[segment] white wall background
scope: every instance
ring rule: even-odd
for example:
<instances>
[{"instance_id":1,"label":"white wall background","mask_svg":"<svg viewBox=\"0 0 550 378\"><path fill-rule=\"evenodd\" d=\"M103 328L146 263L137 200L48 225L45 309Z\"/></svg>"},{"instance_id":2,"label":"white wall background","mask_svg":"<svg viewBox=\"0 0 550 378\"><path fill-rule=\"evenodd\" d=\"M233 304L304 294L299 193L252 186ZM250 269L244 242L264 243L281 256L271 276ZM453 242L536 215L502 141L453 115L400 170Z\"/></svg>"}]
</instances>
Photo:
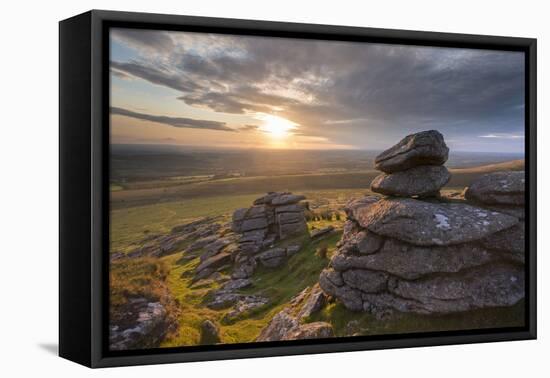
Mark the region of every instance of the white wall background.
<instances>
[{"instance_id":1,"label":"white wall background","mask_svg":"<svg viewBox=\"0 0 550 378\"><path fill-rule=\"evenodd\" d=\"M496 1L464 0L450 2L415 0L384 1L214 0L177 1L109 0L61 2L12 0L3 2L1 27L0 90L0 156L2 180L0 186L0 236L0 375L4 377L32 376L179 377L331 377L358 376L489 377L549 376L550 333L547 318L549 311L548 289L550 272L547 255L550 242L546 234L549 224L545 212L550 210L548 197L549 178L545 171L550 163L548 118L550 49L550 25L544 1ZM86 369L56 356L57 333L58 161L58 21L93 8L224 17L450 32L536 37L539 41L538 77L539 191L539 341L531 341L301 356L94 370Z\"/></svg>"}]
</instances>

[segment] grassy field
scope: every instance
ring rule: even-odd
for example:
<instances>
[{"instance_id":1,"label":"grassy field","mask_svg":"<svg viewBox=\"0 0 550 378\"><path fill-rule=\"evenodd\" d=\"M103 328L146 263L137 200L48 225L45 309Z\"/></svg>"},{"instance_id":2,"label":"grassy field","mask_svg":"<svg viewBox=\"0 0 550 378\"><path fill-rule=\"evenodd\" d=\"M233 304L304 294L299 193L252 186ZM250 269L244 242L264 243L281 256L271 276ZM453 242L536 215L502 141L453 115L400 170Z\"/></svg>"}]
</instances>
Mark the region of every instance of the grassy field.
<instances>
[{"instance_id":1,"label":"grassy field","mask_svg":"<svg viewBox=\"0 0 550 378\"><path fill-rule=\"evenodd\" d=\"M250 206L253 201L265 193L259 192L254 194L232 195L225 195L166 202L111 210L111 252L127 252L149 234L160 234L169 232L175 226L202 217L220 217L220 221L229 221L232 214L238 208ZM305 195L313 207L328 207L337 208L341 207L351 198L355 198L371 192L367 190L348 189L350 190L337 190L305 191L300 193Z\"/></svg>"},{"instance_id":2,"label":"grassy field","mask_svg":"<svg viewBox=\"0 0 550 378\"><path fill-rule=\"evenodd\" d=\"M217 179L207 179L203 176L199 178L195 177L186 181L181 178L170 180L128 184L128 188L124 189L119 185L117 190L111 191L111 208L118 209L158 203L159 201L166 202L182 201L186 199L196 199L206 197L217 197L226 195L230 193L239 193L239 195L264 193L270 191L290 191L311 192L328 190L332 191L339 190L365 190L369 188L371 182L380 172L373 170L357 172L319 173L271 176L236 177ZM517 160L510 162L492 164L470 168L451 169L452 176L448 187L464 187L469 185L475 178L484 173L502 170L521 170L524 166L524 160Z\"/></svg>"}]
</instances>

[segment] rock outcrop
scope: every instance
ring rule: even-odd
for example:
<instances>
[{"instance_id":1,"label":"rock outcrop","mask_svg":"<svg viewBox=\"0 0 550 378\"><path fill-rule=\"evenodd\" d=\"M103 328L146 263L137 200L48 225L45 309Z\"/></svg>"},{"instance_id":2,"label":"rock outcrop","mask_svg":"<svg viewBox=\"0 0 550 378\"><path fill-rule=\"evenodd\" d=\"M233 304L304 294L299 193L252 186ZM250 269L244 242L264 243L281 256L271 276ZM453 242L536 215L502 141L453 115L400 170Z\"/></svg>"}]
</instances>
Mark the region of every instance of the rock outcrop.
<instances>
[{"instance_id":1,"label":"rock outcrop","mask_svg":"<svg viewBox=\"0 0 550 378\"><path fill-rule=\"evenodd\" d=\"M470 185L465 192L465 199L485 205L508 206L519 206L523 207L525 203L525 171L506 171L504 172L497 172L484 175Z\"/></svg>"},{"instance_id":2,"label":"rock outcrop","mask_svg":"<svg viewBox=\"0 0 550 378\"><path fill-rule=\"evenodd\" d=\"M465 190L464 195L466 199L473 202L477 205L485 208L489 211L504 213L517 218L518 222L515 226L504 231L493 234L484 241L484 246L489 249L494 250L503 250L515 256L519 261L524 262L525 235L525 205L526 201L525 192L525 171L514 171L512 172L497 172L484 175L474 182Z\"/></svg>"},{"instance_id":3,"label":"rock outcrop","mask_svg":"<svg viewBox=\"0 0 550 378\"><path fill-rule=\"evenodd\" d=\"M256 341L269 341L292 340L304 339L325 338L334 337L334 333L332 325L326 322L318 322L304 323L303 321L313 314L321 310L324 306L326 302L326 295L321 289L318 284L311 287L307 287L291 299L288 306L274 316L270 322L261 332Z\"/></svg>"},{"instance_id":4,"label":"rock outcrop","mask_svg":"<svg viewBox=\"0 0 550 378\"><path fill-rule=\"evenodd\" d=\"M122 350L152 348L157 347L168 333L176 329L177 324L174 318L170 316L164 305L160 302L150 302L147 298L141 297L129 299L127 304L121 309L119 309L117 319L111 322L110 327L109 342L111 350Z\"/></svg>"},{"instance_id":5,"label":"rock outcrop","mask_svg":"<svg viewBox=\"0 0 550 378\"><path fill-rule=\"evenodd\" d=\"M221 339L219 333L219 327L212 321L207 319L201 323L200 334L200 339L199 344L204 345L209 345L221 343Z\"/></svg>"},{"instance_id":6,"label":"rock outcrop","mask_svg":"<svg viewBox=\"0 0 550 378\"><path fill-rule=\"evenodd\" d=\"M425 200L401 197L425 196L414 180L405 185L410 177L404 179L398 175L420 169L428 171L444 168L432 164L441 164L446 160L448 151L440 133L430 131L409 136L377 158L377 167L391 171L390 175L374 179L393 189L384 192L398 197L367 196L350 202L346 205L347 219L342 237L327 269L321 273L319 284L325 293L338 299L350 310L371 312L381 316L393 311L433 314L449 313L489 307L512 306L524 297L524 226L522 217L517 216L517 208L524 203L523 172L503 172L484 176L472 183L464 196L472 202L447 202L442 198ZM439 192L445 178L426 192ZM499 211L501 206L510 211ZM403 185L403 190L393 191Z\"/></svg>"},{"instance_id":7,"label":"rock outcrop","mask_svg":"<svg viewBox=\"0 0 550 378\"><path fill-rule=\"evenodd\" d=\"M273 248L276 242L298 236L308 234L308 229L304 214L305 206L301 202L306 197L285 192L281 193L271 192L253 201L253 206L236 210L233 215L232 230L239 235L238 247L234 255L234 263L233 278L249 278L259 264L269 268L274 268L283 264L287 257L297 252L295 246L284 248Z\"/></svg>"},{"instance_id":8,"label":"rock outcrop","mask_svg":"<svg viewBox=\"0 0 550 378\"><path fill-rule=\"evenodd\" d=\"M450 180L450 172L442 165L447 161L449 151L441 134L437 131L432 130L406 136L396 145L378 155L375 160L375 167L383 172L372 181L371 186L372 191L383 194L404 197L424 197L437 196L440 189Z\"/></svg>"}]
</instances>

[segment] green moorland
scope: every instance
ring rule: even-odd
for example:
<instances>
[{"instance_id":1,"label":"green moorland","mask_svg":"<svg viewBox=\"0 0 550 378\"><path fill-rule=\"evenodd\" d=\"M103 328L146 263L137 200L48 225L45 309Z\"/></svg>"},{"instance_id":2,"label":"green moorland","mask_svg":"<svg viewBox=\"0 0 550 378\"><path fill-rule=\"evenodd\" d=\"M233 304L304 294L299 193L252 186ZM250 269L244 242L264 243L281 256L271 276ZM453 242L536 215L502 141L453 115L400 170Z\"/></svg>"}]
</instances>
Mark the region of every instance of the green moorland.
<instances>
[{"instance_id":1,"label":"green moorland","mask_svg":"<svg viewBox=\"0 0 550 378\"><path fill-rule=\"evenodd\" d=\"M369 190L354 189L301 190L317 213L328 209L339 215L327 220L318 220L307 222L311 229L333 224L339 231L318 243L307 239L299 240L303 246L300 252L289 259L288 263L277 269L259 268L254 274L252 287L241 289L242 293L252 293L269 297L270 303L243 317L228 321L224 318L230 309L212 310L204 305L212 290L219 288L219 283L207 280L192 282L194 270L200 261L198 257L188 260L181 259L185 245L180 246L181 252L157 259L147 258L115 261L111 267L111 297L112 309L121 304L130 296L137 293L155 300L162 297L162 290L168 290L173 301L168 304L169 309L178 320L179 328L164 340L160 347L195 345L199 343L201 322L205 319L214 320L220 327L220 335L224 343L238 343L254 341L273 316L286 306L289 300L305 288L316 283L320 273L327 265L341 235L345 217L341 207L350 199L369 194ZM116 208L111 210L111 252L127 252L133 249L148 235L168 233L174 226L205 216L213 217L220 223L227 223L236 208L249 206L261 193L247 194L210 196L129 207ZM333 325L336 335L343 336L354 334L368 335L513 326L523 321L523 302L509 309L491 309L468 313L434 317L405 314L399 314L388 319L380 320L369 314L352 312L335 302L331 302L320 312L305 321L327 321ZM318 252L326 248L326 255ZM456 191L463 189L457 186ZM297 242L291 240L284 243Z\"/></svg>"}]
</instances>

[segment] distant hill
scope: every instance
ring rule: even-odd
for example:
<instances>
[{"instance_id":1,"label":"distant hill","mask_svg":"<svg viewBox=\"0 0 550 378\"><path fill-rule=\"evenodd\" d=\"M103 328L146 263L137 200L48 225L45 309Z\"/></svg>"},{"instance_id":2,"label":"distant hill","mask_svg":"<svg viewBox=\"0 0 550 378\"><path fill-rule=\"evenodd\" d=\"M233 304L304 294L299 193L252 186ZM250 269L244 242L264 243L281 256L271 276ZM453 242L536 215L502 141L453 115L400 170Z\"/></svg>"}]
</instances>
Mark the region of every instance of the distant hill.
<instances>
[{"instance_id":1,"label":"distant hill","mask_svg":"<svg viewBox=\"0 0 550 378\"><path fill-rule=\"evenodd\" d=\"M510 170L514 171L523 170L525 169L525 159L514 160L505 162L483 165L475 167L450 169L451 173L455 174L478 173L485 173Z\"/></svg>"}]
</instances>

